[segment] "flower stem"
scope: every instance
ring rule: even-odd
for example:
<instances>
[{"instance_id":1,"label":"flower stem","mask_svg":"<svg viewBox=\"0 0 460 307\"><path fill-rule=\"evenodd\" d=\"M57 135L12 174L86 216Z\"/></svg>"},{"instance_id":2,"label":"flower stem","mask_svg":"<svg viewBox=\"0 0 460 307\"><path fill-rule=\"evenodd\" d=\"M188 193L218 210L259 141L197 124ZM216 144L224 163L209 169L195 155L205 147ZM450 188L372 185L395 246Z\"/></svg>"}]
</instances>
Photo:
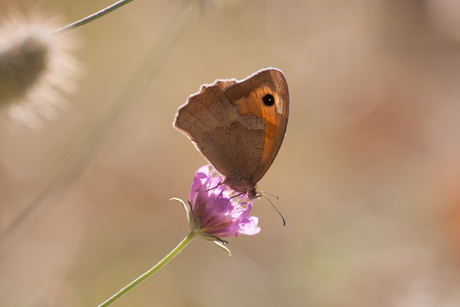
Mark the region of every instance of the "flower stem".
<instances>
[{"instance_id":1,"label":"flower stem","mask_svg":"<svg viewBox=\"0 0 460 307\"><path fill-rule=\"evenodd\" d=\"M126 286L106 301L97 307L105 307L110 305L132 289L151 276L164 266L186 247L192 240L196 236L195 232L191 231L187 237L173 250L163 259L157 264L149 270Z\"/></svg>"},{"instance_id":2,"label":"flower stem","mask_svg":"<svg viewBox=\"0 0 460 307\"><path fill-rule=\"evenodd\" d=\"M91 15L71 24L64 27L55 31L54 30L54 34L61 34L77 28L82 26L95 20L102 17L107 14L135 0L120 0L112 5Z\"/></svg>"}]
</instances>

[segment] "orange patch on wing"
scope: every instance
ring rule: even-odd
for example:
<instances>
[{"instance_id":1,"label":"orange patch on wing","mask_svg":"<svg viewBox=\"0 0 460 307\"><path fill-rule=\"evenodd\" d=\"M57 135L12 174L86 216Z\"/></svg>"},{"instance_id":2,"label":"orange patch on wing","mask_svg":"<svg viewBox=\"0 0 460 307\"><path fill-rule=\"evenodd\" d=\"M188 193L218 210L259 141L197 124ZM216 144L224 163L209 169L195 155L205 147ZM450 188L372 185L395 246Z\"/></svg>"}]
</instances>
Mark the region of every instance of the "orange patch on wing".
<instances>
[{"instance_id":1,"label":"orange patch on wing","mask_svg":"<svg viewBox=\"0 0 460 307\"><path fill-rule=\"evenodd\" d=\"M281 115L277 113L279 101L278 93L274 93L268 85L263 87L255 88L248 97L240 99L234 102L239 106L239 112L241 116L250 113L260 118L264 118L266 122L266 131L264 149L261 160L261 164L268 159L269 155L276 144L275 143L279 126L279 118ZM274 95L275 101L275 105L271 106L266 106L263 101L263 97L268 94Z\"/></svg>"}]
</instances>

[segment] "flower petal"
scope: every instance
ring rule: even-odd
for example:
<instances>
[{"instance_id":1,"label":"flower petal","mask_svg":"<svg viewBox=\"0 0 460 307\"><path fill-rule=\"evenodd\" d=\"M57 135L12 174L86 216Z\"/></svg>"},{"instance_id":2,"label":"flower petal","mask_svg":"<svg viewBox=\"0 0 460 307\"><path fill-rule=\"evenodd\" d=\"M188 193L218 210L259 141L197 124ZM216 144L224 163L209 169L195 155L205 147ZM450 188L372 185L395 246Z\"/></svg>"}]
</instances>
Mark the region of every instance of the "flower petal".
<instances>
[{"instance_id":1,"label":"flower petal","mask_svg":"<svg viewBox=\"0 0 460 307\"><path fill-rule=\"evenodd\" d=\"M190 224L193 230L204 238L214 237L223 238L240 235L241 234L254 235L260 232L261 228L257 226L259 218L249 215L253 205L253 200L249 200L247 195L241 195L224 184L222 184L223 178L210 164L199 169L195 175L191 190L190 199L192 210Z\"/></svg>"}]
</instances>

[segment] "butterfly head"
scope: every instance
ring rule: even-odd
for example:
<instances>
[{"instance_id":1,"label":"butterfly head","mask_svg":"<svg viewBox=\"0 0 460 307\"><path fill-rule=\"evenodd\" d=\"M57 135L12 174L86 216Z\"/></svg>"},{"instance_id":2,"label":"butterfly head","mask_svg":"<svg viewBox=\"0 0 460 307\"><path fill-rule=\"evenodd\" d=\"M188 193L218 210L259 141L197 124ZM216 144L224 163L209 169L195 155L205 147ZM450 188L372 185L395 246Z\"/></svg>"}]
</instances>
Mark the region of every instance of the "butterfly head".
<instances>
[{"instance_id":1,"label":"butterfly head","mask_svg":"<svg viewBox=\"0 0 460 307\"><path fill-rule=\"evenodd\" d=\"M235 191L236 191L243 194L247 194L250 200L259 198L263 195L257 190L257 183L251 181L240 176L234 176L230 177L230 176L224 179L223 183Z\"/></svg>"}]
</instances>

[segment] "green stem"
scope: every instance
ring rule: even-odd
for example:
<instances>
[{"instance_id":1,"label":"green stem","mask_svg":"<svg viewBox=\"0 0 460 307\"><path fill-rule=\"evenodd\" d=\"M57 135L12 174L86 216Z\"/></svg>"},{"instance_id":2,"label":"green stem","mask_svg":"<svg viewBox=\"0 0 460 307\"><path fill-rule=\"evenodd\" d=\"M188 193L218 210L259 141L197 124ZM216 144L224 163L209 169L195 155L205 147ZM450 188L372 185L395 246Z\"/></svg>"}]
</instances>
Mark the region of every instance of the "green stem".
<instances>
[{"instance_id":1,"label":"green stem","mask_svg":"<svg viewBox=\"0 0 460 307\"><path fill-rule=\"evenodd\" d=\"M77 28L82 26L95 20L102 17L107 14L135 0L121 0L116 3L102 10L82 19L78 21L55 31L54 30L54 34L61 34Z\"/></svg>"},{"instance_id":2,"label":"green stem","mask_svg":"<svg viewBox=\"0 0 460 307\"><path fill-rule=\"evenodd\" d=\"M129 284L122 289L106 301L97 307L105 307L110 305L132 289L151 276L164 266L186 247L192 240L197 234L192 230L186 238L173 250L162 260L157 264L149 270Z\"/></svg>"}]
</instances>

